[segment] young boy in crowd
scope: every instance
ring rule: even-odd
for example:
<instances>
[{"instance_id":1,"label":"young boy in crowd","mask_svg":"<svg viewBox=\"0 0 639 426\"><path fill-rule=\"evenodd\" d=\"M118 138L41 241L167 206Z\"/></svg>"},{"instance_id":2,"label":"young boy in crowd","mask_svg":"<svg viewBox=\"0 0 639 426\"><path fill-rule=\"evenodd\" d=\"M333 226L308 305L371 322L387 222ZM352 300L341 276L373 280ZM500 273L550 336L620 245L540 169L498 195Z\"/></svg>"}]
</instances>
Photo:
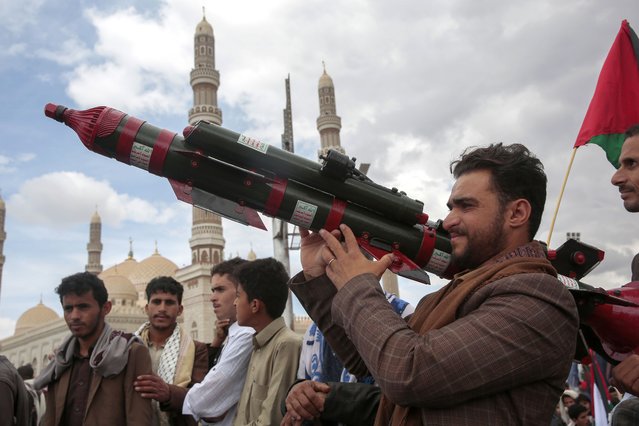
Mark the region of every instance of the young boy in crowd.
<instances>
[{"instance_id":1,"label":"young boy in crowd","mask_svg":"<svg viewBox=\"0 0 639 426\"><path fill-rule=\"evenodd\" d=\"M295 381L301 346L301 338L288 328L281 316L284 311L288 296L287 282L289 278L282 264L273 258L253 260L241 266L236 273L238 283L236 303L238 325L252 327L256 333L253 338L253 349L235 421L235 426L254 424L279 425L282 419L281 405L290 386Z\"/></svg>"}]
</instances>

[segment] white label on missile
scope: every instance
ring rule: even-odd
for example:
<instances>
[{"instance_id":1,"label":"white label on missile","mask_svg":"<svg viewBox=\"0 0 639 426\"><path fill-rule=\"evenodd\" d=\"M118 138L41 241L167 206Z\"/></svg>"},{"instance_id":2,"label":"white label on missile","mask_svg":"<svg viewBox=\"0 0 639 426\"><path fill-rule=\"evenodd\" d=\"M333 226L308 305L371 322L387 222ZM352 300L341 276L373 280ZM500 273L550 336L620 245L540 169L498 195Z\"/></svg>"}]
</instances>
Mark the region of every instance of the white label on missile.
<instances>
[{"instance_id":1,"label":"white label on missile","mask_svg":"<svg viewBox=\"0 0 639 426\"><path fill-rule=\"evenodd\" d=\"M564 275L558 274L557 278L558 278L560 282L570 289L579 289L579 285L577 281L577 280L574 279Z\"/></svg>"},{"instance_id":2,"label":"white label on missile","mask_svg":"<svg viewBox=\"0 0 639 426\"><path fill-rule=\"evenodd\" d=\"M450 254L440 250L434 249L433 253L428 263L424 269L437 275L439 275L445 272L450 262L451 256Z\"/></svg>"},{"instance_id":3,"label":"white label on missile","mask_svg":"<svg viewBox=\"0 0 639 426\"><path fill-rule=\"evenodd\" d=\"M262 153L266 153L269 145L265 143L253 138L240 134L237 142L246 146Z\"/></svg>"},{"instance_id":4,"label":"white label on missile","mask_svg":"<svg viewBox=\"0 0 639 426\"><path fill-rule=\"evenodd\" d=\"M295 207L294 211L289 222L304 228L310 228L318 208L317 206L300 200L298 200Z\"/></svg>"},{"instance_id":5,"label":"white label on missile","mask_svg":"<svg viewBox=\"0 0 639 426\"><path fill-rule=\"evenodd\" d=\"M130 165L141 168L142 169L148 171L149 164L153 148L139 143L134 141L131 151L130 156Z\"/></svg>"}]
</instances>

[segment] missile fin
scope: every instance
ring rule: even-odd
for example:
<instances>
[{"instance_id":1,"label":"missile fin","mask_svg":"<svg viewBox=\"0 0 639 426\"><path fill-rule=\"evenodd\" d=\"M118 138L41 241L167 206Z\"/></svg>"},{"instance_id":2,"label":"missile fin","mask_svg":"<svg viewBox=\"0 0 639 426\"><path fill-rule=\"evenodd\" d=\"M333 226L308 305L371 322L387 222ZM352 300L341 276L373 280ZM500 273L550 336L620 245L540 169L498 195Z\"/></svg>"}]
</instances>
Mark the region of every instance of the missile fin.
<instances>
[{"instance_id":1,"label":"missile fin","mask_svg":"<svg viewBox=\"0 0 639 426\"><path fill-rule=\"evenodd\" d=\"M396 259L388 269L400 276L426 284L431 284L428 274L414 262L400 251L392 249L392 253L395 255ZM357 238L358 244L363 251L372 257L378 260L385 255L391 252L389 245L388 249L382 248L383 244L376 242L373 244L367 239L359 237Z\"/></svg>"},{"instance_id":2,"label":"missile fin","mask_svg":"<svg viewBox=\"0 0 639 426\"><path fill-rule=\"evenodd\" d=\"M255 227L263 230L267 230L257 211L221 197L219 197L184 183L169 179L169 181L178 199L192 205L217 214L242 224Z\"/></svg>"}]
</instances>

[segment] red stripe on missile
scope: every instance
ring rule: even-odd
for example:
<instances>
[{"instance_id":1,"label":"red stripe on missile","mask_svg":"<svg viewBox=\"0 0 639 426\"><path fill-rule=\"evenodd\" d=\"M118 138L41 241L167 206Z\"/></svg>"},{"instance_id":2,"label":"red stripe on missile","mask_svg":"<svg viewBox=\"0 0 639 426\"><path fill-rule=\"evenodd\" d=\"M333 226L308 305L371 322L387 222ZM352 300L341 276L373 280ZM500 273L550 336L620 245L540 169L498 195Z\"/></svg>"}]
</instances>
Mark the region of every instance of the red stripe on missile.
<instances>
[{"instance_id":1,"label":"red stripe on missile","mask_svg":"<svg viewBox=\"0 0 639 426\"><path fill-rule=\"evenodd\" d=\"M331 231L338 228L342 221L347 204L345 201L335 198L334 197L333 202L326 221L324 227L325 230Z\"/></svg>"},{"instance_id":2,"label":"red stripe on missile","mask_svg":"<svg viewBox=\"0 0 639 426\"><path fill-rule=\"evenodd\" d=\"M176 134L162 128L154 144L149 163L149 172L162 177L163 166L171 144Z\"/></svg>"},{"instance_id":3,"label":"red stripe on missile","mask_svg":"<svg viewBox=\"0 0 639 426\"><path fill-rule=\"evenodd\" d=\"M127 164L130 164L130 155L134 141L139 129L145 122L132 116L127 116L128 119L118 139L116 150L116 159Z\"/></svg>"},{"instance_id":4,"label":"red stripe on missile","mask_svg":"<svg viewBox=\"0 0 639 426\"><path fill-rule=\"evenodd\" d=\"M422 225L423 229L423 236L419 251L415 257L415 263L422 268L427 265L433 253L435 247L436 237L435 233L432 229Z\"/></svg>"},{"instance_id":5,"label":"red stripe on missile","mask_svg":"<svg viewBox=\"0 0 639 426\"><path fill-rule=\"evenodd\" d=\"M271 186L271 190L268 196L265 206L265 214L271 216L275 216L278 212L285 194L286 189L288 181L287 179L275 178L274 182Z\"/></svg>"}]
</instances>

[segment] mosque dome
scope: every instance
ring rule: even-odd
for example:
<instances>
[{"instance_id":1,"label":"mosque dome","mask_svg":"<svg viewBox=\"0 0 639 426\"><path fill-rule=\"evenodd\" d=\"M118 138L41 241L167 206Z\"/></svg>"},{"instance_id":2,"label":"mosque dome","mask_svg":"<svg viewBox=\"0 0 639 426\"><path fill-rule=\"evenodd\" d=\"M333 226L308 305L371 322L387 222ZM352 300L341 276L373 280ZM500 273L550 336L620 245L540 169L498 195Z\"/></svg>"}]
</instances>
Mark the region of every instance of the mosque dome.
<instances>
[{"instance_id":1,"label":"mosque dome","mask_svg":"<svg viewBox=\"0 0 639 426\"><path fill-rule=\"evenodd\" d=\"M17 320L14 335L18 335L36 327L40 327L45 324L60 318L54 310L46 306L41 301L40 303L24 312Z\"/></svg>"},{"instance_id":2,"label":"mosque dome","mask_svg":"<svg viewBox=\"0 0 639 426\"><path fill-rule=\"evenodd\" d=\"M160 255L156 249L155 253L138 263L132 273L128 277L135 286L144 286L141 288L145 288L147 283L152 279L161 276L174 276L178 268L176 264L170 260Z\"/></svg>"},{"instance_id":3,"label":"mosque dome","mask_svg":"<svg viewBox=\"0 0 639 426\"><path fill-rule=\"evenodd\" d=\"M196 28L196 36L202 34L206 35L213 36L213 28L210 23L206 20L206 17L203 17L202 21L199 22Z\"/></svg>"},{"instance_id":4,"label":"mosque dome","mask_svg":"<svg viewBox=\"0 0 639 426\"><path fill-rule=\"evenodd\" d=\"M123 299L132 300L137 302L138 298L138 294L134 286L130 280L124 276L120 275L110 275L104 278L104 283L110 299Z\"/></svg>"},{"instance_id":5,"label":"mosque dome","mask_svg":"<svg viewBox=\"0 0 639 426\"><path fill-rule=\"evenodd\" d=\"M125 260L105 270L99 274L99 278L104 279L109 276L116 275L120 275L128 277L134 272L138 264L138 263L134 258L130 256Z\"/></svg>"},{"instance_id":6,"label":"mosque dome","mask_svg":"<svg viewBox=\"0 0 639 426\"><path fill-rule=\"evenodd\" d=\"M320 76L318 87L319 89L327 87L334 87L334 85L331 77L327 74L325 68L324 71L321 77Z\"/></svg>"}]
</instances>

